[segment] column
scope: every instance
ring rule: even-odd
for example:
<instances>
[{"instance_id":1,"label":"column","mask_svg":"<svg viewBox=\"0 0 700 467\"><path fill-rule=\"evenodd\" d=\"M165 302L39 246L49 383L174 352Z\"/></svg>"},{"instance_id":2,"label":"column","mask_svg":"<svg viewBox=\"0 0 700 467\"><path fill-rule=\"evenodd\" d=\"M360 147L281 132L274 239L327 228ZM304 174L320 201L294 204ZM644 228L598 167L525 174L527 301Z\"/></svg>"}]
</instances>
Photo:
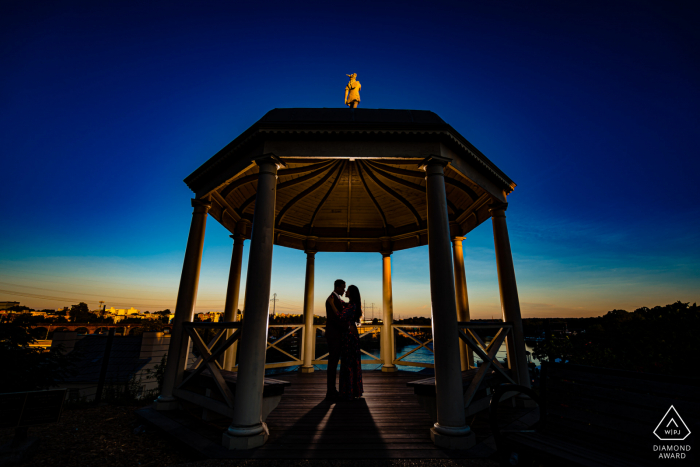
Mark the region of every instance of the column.
<instances>
[{"instance_id":1,"label":"column","mask_svg":"<svg viewBox=\"0 0 700 467\"><path fill-rule=\"evenodd\" d=\"M304 345L304 353L303 364L301 368L301 373L310 373L314 372L314 368L312 362L314 358L315 348L314 311L314 279L315 257L316 251L312 250L304 250L307 256L306 261L306 270L304 294Z\"/></svg>"},{"instance_id":2,"label":"column","mask_svg":"<svg viewBox=\"0 0 700 467\"><path fill-rule=\"evenodd\" d=\"M176 399L173 395L173 390L182 381L183 373L186 368L189 345L189 340L183 329L183 322L192 321L196 299L206 224L206 218L211 205L210 200L192 199L192 205L194 209L187 244L175 310L162 391L153 406L158 410L172 410L177 408L178 404ZM129 332L126 327L124 332Z\"/></svg>"},{"instance_id":3,"label":"column","mask_svg":"<svg viewBox=\"0 0 700 467\"><path fill-rule=\"evenodd\" d=\"M467 290L463 251L462 243L465 237L456 236L452 238L453 248L454 266L457 312L457 317L459 322L470 321L470 317ZM461 366L461 370L465 371L473 367L473 353L464 342L460 340L459 346Z\"/></svg>"},{"instance_id":4,"label":"column","mask_svg":"<svg viewBox=\"0 0 700 467\"><path fill-rule=\"evenodd\" d=\"M494 203L489 206L492 219L500 296L502 306L503 320L513 323L513 338L507 337L507 356L510 367L514 374L514 380L519 384L530 387L530 381L525 350L524 334L523 329L516 281L510 244L506 221L505 211L508 203Z\"/></svg>"},{"instance_id":5,"label":"column","mask_svg":"<svg viewBox=\"0 0 700 467\"><path fill-rule=\"evenodd\" d=\"M393 298L391 276L391 251L382 251L382 284L383 298L382 302L383 310L383 325L381 333L381 357L383 361L382 372L396 372L397 368L393 363L395 356L394 340L392 324L393 324Z\"/></svg>"},{"instance_id":6,"label":"column","mask_svg":"<svg viewBox=\"0 0 700 467\"><path fill-rule=\"evenodd\" d=\"M238 321L238 307L240 287L241 271L243 249L245 238L237 224L236 230L240 232L230 236L234 241L225 305L224 314L224 322L234 322ZM230 372L235 366L236 357L238 342L235 342L224 354L223 368ZM231 329L227 331L227 337L230 337L234 330Z\"/></svg>"},{"instance_id":7,"label":"column","mask_svg":"<svg viewBox=\"0 0 700 467\"><path fill-rule=\"evenodd\" d=\"M274 231L277 169L285 164L274 155L266 155L253 160L259 167L257 191L251 237L244 306L245 314L241 337L239 341L239 367L234 405L235 409L231 425L223 435L222 441L224 446L230 449L250 449L264 444L269 436L267 426L261 419L264 370L267 342L269 301Z\"/></svg>"},{"instance_id":8,"label":"column","mask_svg":"<svg viewBox=\"0 0 700 467\"><path fill-rule=\"evenodd\" d=\"M444 173L444 168L451 160L433 155L422 164L427 174L427 202L430 284L432 308L432 322L434 345L437 421L431 429L431 438L437 446L455 449L467 449L475 444L475 436L466 424L465 416L457 322L457 314L454 272L453 268Z\"/></svg>"}]
</instances>

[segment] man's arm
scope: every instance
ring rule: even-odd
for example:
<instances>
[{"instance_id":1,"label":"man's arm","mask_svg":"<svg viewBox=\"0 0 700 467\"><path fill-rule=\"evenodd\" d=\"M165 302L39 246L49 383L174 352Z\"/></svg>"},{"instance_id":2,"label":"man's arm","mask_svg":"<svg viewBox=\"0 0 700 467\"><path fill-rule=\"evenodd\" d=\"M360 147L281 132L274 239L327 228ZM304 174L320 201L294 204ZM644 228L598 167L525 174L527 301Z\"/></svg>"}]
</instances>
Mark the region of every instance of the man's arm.
<instances>
[{"instance_id":1,"label":"man's arm","mask_svg":"<svg viewBox=\"0 0 700 467\"><path fill-rule=\"evenodd\" d=\"M336 316L339 316L341 314L335 305L333 298L333 294L332 294L328 297L327 302L327 304L329 304L332 310Z\"/></svg>"}]
</instances>

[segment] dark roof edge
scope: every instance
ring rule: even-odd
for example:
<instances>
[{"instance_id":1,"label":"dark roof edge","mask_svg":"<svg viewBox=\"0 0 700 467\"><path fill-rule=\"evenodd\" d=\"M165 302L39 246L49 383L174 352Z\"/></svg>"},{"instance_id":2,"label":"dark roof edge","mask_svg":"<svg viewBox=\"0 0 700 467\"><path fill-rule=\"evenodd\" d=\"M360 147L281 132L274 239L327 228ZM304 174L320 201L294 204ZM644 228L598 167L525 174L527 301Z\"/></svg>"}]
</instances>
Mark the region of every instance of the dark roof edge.
<instances>
[{"instance_id":1,"label":"dark roof edge","mask_svg":"<svg viewBox=\"0 0 700 467\"><path fill-rule=\"evenodd\" d=\"M302 129L306 126L330 130L335 127L344 127L351 131L361 130L370 126L374 129L420 130L427 131L447 131L477 159L494 172L505 184L509 193L516 184L487 157L450 125L433 112L424 110L415 112L429 113L435 116L439 121L434 123L362 121L313 121L307 120L270 121L265 119L272 113L281 110L296 110L292 109L276 109L268 112L251 126L215 154L184 179L184 181L193 192L197 193L197 180L240 146L251 144L260 136L260 130L273 129L290 130L296 128ZM380 111L384 110L393 112L404 111L411 113L414 111L406 109L361 109L366 110ZM327 109L323 108L318 110L334 110L351 111L348 109ZM298 110L316 110L318 109L312 108Z\"/></svg>"}]
</instances>

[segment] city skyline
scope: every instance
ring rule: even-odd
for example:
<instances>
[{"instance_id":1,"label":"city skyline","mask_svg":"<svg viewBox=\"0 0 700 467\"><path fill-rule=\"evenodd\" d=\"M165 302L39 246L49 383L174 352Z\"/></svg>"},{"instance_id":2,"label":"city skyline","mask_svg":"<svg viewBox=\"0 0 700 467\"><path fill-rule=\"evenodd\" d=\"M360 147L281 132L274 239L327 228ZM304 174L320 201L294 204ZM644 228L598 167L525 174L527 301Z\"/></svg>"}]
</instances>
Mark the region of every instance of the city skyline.
<instances>
[{"instance_id":1,"label":"city skyline","mask_svg":"<svg viewBox=\"0 0 700 467\"><path fill-rule=\"evenodd\" d=\"M402 8L356 4L361 12L355 28L337 28L343 10L327 5L266 7L209 5L192 8L185 3L33 5L19 2L0 6L3 105L4 153L0 160L6 193L0 201L7 227L0 232L0 298L39 309L85 303L154 311L174 308L191 215L190 192L182 180L268 111L280 107L341 107L347 74L356 72L363 86L361 108L431 109L468 139L517 183L506 212L523 317L598 316L608 311L698 301L700 247L696 242L700 210L694 202L694 174L700 172L697 141L700 70L696 56L695 8L687 4L640 5L635 2L545 2L535 5L505 2L436 3L428 16L418 4L404 3ZM319 253L316 257L315 314L324 314L323 303L337 277L359 287L366 302L381 304L381 255L374 253ZM470 307L473 318L501 317L491 224L489 220L469 234L463 245ZM426 246L393 253L394 316L430 316ZM207 227L196 312L222 311L232 247L228 232L210 217ZM305 253L275 246L271 290L278 295L277 310L302 313ZM243 306L248 247L246 241L239 307Z\"/></svg>"}]
</instances>

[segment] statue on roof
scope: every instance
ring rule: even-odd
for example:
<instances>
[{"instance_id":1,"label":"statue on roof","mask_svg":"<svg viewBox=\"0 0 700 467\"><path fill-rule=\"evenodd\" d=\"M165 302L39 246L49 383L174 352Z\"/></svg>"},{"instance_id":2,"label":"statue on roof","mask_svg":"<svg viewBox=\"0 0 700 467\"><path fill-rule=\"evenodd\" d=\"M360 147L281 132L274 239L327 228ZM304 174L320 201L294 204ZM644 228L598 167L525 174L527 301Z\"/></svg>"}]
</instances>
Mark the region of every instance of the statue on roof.
<instances>
[{"instance_id":1,"label":"statue on roof","mask_svg":"<svg viewBox=\"0 0 700 467\"><path fill-rule=\"evenodd\" d=\"M345 104L351 108L356 108L360 101L360 97L359 93L361 86L360 82L355 80L358 74L354 73L350 75L345 75L350 77L349 83L346 85L345 92Z\"/></svg>"}]
</instances>

